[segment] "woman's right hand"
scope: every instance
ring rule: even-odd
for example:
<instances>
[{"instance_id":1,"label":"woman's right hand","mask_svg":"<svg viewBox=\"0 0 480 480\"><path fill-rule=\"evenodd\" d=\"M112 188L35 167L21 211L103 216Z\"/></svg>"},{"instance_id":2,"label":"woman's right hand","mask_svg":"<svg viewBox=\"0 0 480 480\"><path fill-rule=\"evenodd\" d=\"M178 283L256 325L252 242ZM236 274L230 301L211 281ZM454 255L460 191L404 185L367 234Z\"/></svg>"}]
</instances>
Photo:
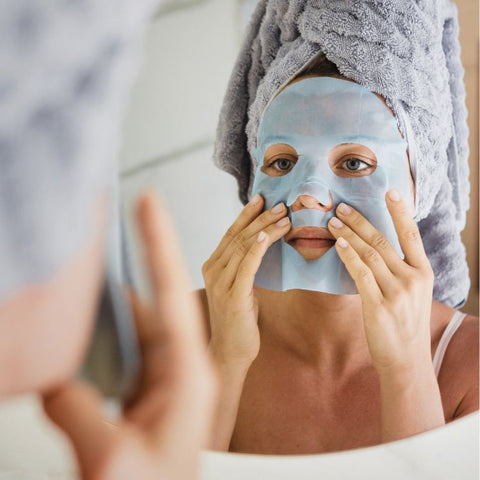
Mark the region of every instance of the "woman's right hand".
<instances>
[{"instance_id":1,"label":"woman's right hand","mask_svg":"<svg viewBox=\"0 0 480 480\"><path fill-rule=\"evenodd\" d=\"M285 235L290 230L290 222L285 205L281 203L262 213L264 201L260 195L255 195L228 230L211 256L204 264L202 270L205 282L209 308L211 333L210 349L216 363L224 366L238 365L248 368L258 354L260 345L258 325L258 304L253 287L255 275L266 251L270 245Z\"/></svg>"}]
</instances>

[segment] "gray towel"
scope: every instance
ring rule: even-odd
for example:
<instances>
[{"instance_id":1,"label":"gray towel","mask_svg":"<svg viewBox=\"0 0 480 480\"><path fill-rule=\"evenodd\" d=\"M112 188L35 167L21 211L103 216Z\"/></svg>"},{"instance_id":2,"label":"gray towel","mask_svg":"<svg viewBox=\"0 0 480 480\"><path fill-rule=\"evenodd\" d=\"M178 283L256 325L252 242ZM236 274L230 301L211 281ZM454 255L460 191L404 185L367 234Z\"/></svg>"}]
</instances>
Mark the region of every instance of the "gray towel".
<instances>
[{"instance_id":1,"label":"gray towel","mask_svg":"<svg viewBox=\"0 0 480 480\"><path fill-rule=\"evenodd\" d=\"M434 298L451 306L462 306L466 300L470 284L464 246L461 241L460 233L464 226L469 203L467 114L465 104L464 70L461 63L456 5L448 0L428 1L398 0L260 0L250 22L230 80L219 120L214 157L216 165L237 177L240 199L247 202L255 169L253 154L256 144L256 133L262 113L273 96L314 58L322 52L334 63L343 75L382 95L395 113L399 127L408 140L405 123L401 121L400 111L407 115L417 145L415 158L416 216L425 247L435 273Z\"/></svg>"},{"instance_id":2,"label":"gray towel","mask_svg":"<svg viewBox=\"0 0 480 480\"><path fill-rule=\"evenodd\" d=\"M0 298L26 285L43 280L54 272L84 244L91 230L93 201L97 195L115 182L116 172L115 156L119 145L122 114L141 53L141 42L148 19L157 0L8 0L1 2L0 10Z\"/></svg>"}]
</instances>

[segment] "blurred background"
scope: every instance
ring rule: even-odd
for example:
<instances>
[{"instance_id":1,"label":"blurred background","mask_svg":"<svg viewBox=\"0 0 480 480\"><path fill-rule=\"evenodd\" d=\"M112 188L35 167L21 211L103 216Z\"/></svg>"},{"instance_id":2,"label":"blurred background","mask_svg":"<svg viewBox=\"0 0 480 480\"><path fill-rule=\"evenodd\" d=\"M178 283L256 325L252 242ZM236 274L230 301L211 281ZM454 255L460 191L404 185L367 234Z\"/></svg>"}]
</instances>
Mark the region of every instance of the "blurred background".
<instances>
[{"instance_id":1,"label":"blurred background","mask_svg":"<svg viewBox=\"0 0 480 480\"><path fill-rule=\"evenodd\" d=\"M164 2L151 24L146 39L143 66L134 88L124 126L124 142L120 157L121 179L121 199L127 207L144 186L154 186L167 201L177 226L195 288L203 287L201 268L241 209L234 178L216 168L212 161L213 144L219 111L229 77L240 43L243 29L257 0L173 0ZM463 63L465 67L470 130L471 206L463 237L466 245L472 285L467 305L463 310L478 315L478 263L478 47L478 2L474 0L458 0ZM127 223L128 238L133 242L133 227L130 218Z\"/></svg>"}]
</instances>

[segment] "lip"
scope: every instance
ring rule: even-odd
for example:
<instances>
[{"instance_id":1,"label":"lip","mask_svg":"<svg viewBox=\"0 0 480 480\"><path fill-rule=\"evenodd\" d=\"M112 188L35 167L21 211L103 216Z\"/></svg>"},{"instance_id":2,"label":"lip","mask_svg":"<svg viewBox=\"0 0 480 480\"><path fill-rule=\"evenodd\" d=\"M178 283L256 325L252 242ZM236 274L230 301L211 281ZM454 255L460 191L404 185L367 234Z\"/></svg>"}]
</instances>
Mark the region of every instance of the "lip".
<instances>
[{"instance_id":1,"label":"lip","mask_svg":"<svg viewBox=\"0 0 480 480\"><path fill-rule=\"evenodd\" d=\"M335 239L332 235L327 228L319 227L298 227L293 229L285 236L285 240L288 244L293 241L304 240L311 240L324 241L335 242Z\"/></svg>"},{"instance_id":2,"label":"lip","mask_svg":"<svg viewBox=\"0 0 480 480\"><path fill-rule=\"evenodd\" d=\"M319 258L329 249L334 245L335 239L329 231L328 229L320 227L298 227L291 230L284 238L285 242L289 244L308 260L311 260Z\"/></svg>"}]
</instances>

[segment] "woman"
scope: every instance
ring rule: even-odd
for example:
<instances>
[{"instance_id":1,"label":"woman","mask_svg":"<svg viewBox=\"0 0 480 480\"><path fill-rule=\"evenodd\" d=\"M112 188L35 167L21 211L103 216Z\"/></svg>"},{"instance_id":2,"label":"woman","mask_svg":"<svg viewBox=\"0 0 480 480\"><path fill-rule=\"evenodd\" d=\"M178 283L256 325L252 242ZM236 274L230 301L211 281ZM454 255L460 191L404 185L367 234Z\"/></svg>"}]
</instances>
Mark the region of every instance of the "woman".
<instances>
[{"instance_id":1,"label":"woman","mask_svg":"<svg viewBox=\"0 0 480 480\"><path fill-rule=\"evenodd\" d=\"M382 7L328 2L260 2L254 15L230 83L219 126L215 161L238 178L242 200L251 199L204 266L206 290L201 293L210 318L211 351L222 376L222 393L213 448L242 452L280 454L328 452L377 444L402 438L434 428L478 409L478 320L456 314L453 307L464 300L466 292L461 260L449 270L449 259L459 252L453 249L459 239L460 221L454 223L445 200L454 201L460 218L466 207L463 195L452 195L452 168L443 168L439 159L460 164L463 159L462 111L458 94L458 69L452 59L459 51L451 48L444 54L438 25L446 25L443 45L454 45L450 30L456 19L452 11L421 11L408 3L386 2ZM405 166L414 200L391 189L385 198L404 256L351 205L342 205L327 195L323 201L313 195L300 195L263 212L265 199L251 194L260 172L271 176L300 168L303 159L285 143L273 145L274 151L262 150L262 122L284 91L311 80L311 76L353 80L384 97L408 142L411 167ZM268 248L282 238L308 261L321 259L335 242L335 250L351 276L360 295L335 294L302 288L280 291L260 288L253 282ZM289 218L302 208L332 213L327 230L312 239L298 237ZM424 63L424 74L441 53L454 88L446 94L442 75L432 72L423 104L419 89L422 71L417 65ZM447 132L431 119L436 109L419 108L435 101L445 117L452 118L458 147L453 155ZM406 51L398 52L400 33L412 44L426 42L429 48L411 50L420 58L408 57L415 70L402 63ZM256 170L251 167L260 148L265 163ZM397 74L393 87L385 81L396 61ZM346 159L355 166L362 153L357 150ZM451 228L447 241L434 225ZM358 51L370 52L368 71ZM414 202L422 236L408 205ZM445 268L451 277L463 279L454 285L445 280ZM441 356L455 327L456 332L442 361ZM430 168L431 157L439 161L437 169ZM426 149L434 137L432 153L428 157ZM442 13L449 22L433 21ZM435 234L441 260L434 251ZM372 13L382 17L383 23L371 18ZM287 119L296 109L283 110ZM346 30L345 12L351 13ZM327 61L322 50L336 63ZM440 351L432 363L432 352Z\"/></svg>"}]
</instances>

